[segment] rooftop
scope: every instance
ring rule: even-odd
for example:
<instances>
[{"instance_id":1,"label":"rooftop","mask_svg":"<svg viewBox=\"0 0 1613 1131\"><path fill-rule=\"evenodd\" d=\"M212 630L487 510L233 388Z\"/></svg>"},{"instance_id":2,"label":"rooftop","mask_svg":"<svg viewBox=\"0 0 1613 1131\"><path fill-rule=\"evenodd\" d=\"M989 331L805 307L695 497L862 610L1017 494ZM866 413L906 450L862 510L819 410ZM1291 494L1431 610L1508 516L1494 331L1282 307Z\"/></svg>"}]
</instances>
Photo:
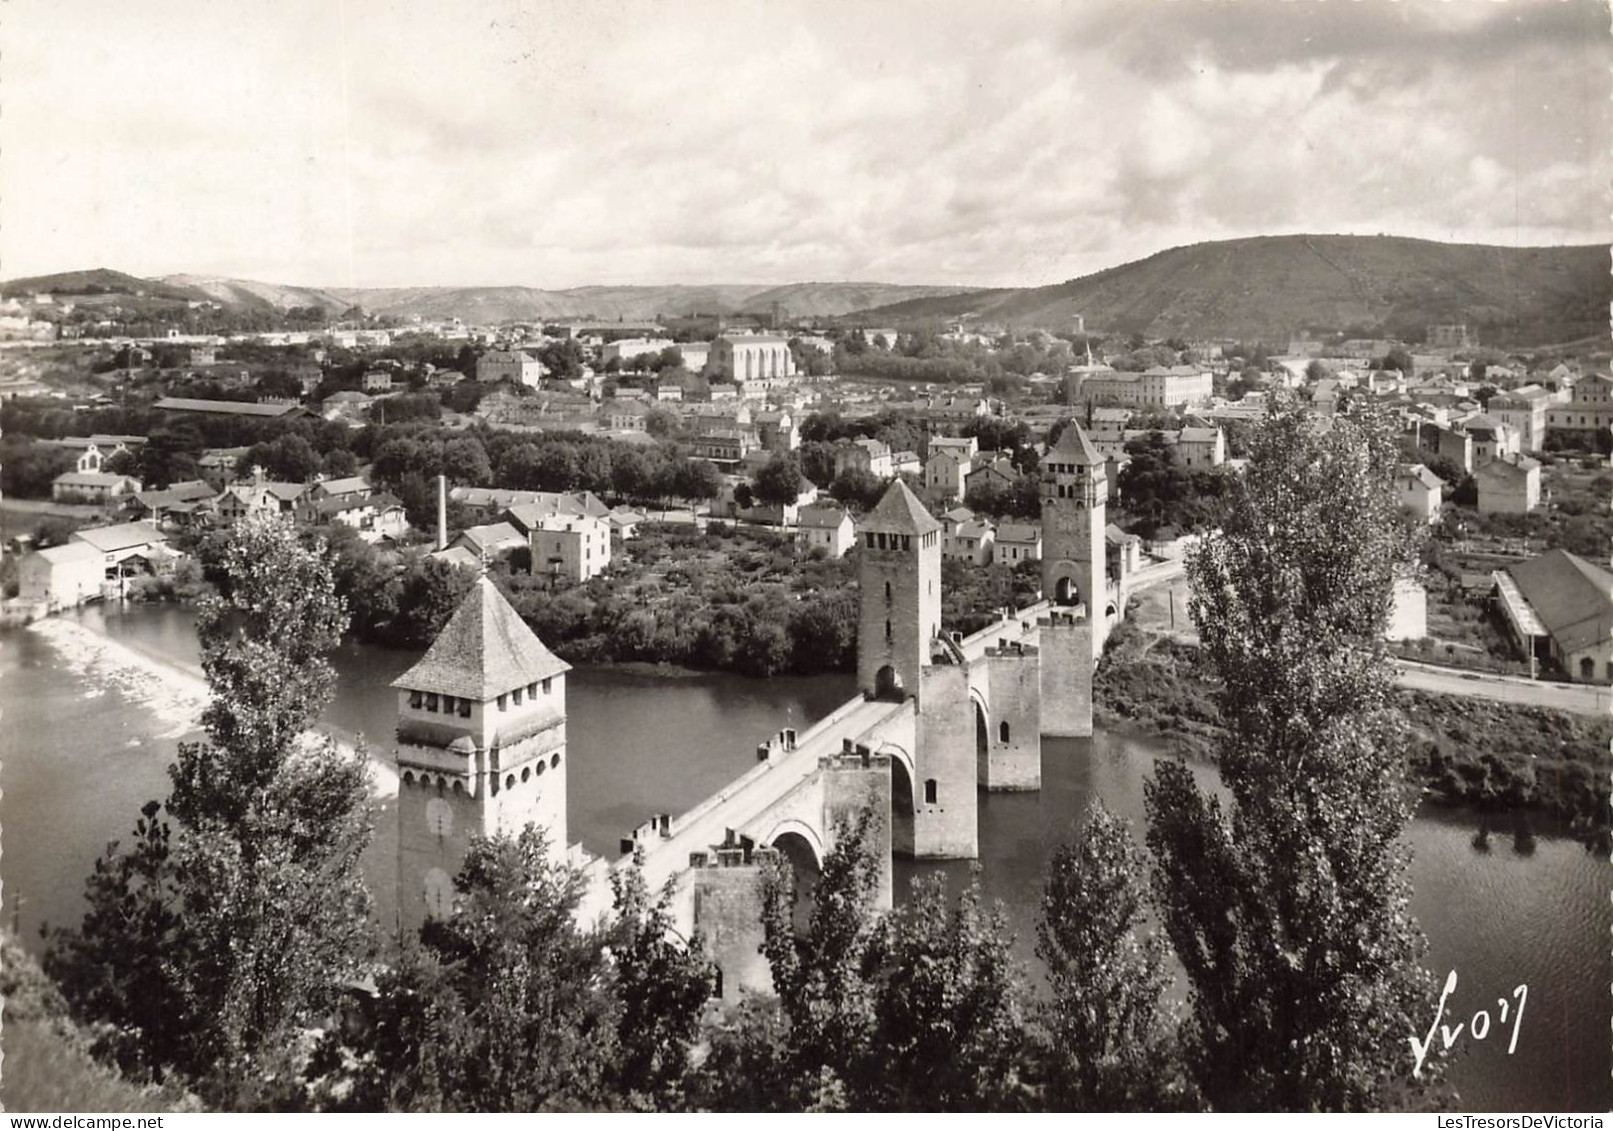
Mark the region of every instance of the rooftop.
<instances>
[{"instance_id":1,"label":"rooftop","mask_svg":"<svg viewBox=\"0 0 1613 1131\"><path fill-rule=\"evenodd\" d=\"M1565 550L1555 549L1507 569L1531 607L1562 650L1570 653L1606 640L1613 631L1613 573Z\"/></svg>"},{"instance_id":2,"label":"rooftop","mask_svg":"<svg viewBox=\"0 0 1613 1131\"><path fill-rule=\"evenodd\" d=\"M421 660L393 682L395 688L436 692L485 702L514 689L564 673L571 667L552 653L517 614L487 576L478 579Z\"/></svg>"},{"instance_id":3,"label":"rooftop","mask_svg":"<svg viewBox=\"0 0 1613 1131\"><path fill-rule=\"evenodd\" d=\"M905 483L896 479L885 493L879 503L858 525L861 530L881 533L924 534L940 530L941 526L929 513Z\"/></svg>"}]
</instances>

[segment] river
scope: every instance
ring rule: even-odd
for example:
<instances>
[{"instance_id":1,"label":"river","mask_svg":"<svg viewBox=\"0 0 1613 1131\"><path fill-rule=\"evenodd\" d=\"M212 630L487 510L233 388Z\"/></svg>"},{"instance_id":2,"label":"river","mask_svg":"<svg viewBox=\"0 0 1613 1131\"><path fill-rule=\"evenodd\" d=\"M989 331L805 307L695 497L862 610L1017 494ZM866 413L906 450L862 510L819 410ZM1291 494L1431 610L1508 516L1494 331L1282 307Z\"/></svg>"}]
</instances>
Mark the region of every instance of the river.
<instances>
[{"instance_id":1,"label":"river","mask_svg":"<svg viewBox=\"0 0 1613 1131\"><path fill-rule=\"evenodd\" d=\"M95 608L0 635L0 860L5 919L37 954L40 925L77 922L85 877L106 840L128 835L141 802L167 794L166 768L205 700L190 614L171 607L145 607L123 613ZM1603 1111L1613 1107L1613 1047L1609 1040L1611 868L1568 838L1541 833L1532 856L1514 853L1511 833L1495 835L1488 853L1471 845L1478 819L1437 809L1420 814L1409 831L1415 912L1430 941L1427 966L1441 979L1454 968L1460 976L1445 1017L1452 1027L1526 983L1527 1006L1514 1053L1508 1054L1509 1023L1477 1043L1464 1033L1449 1074L1467 1110ZM714 674L668 676L586 667L568 679L571 837L596 853L613 854L620 834L655 812L680 812L753 764L756 744L782 726L804 727L850 697L854 681L844 676L757 680ZM1071 835L1075 819L1095 796L1140 828L1143 781L1161 747L1136 738L1101 733L1092 740L1045 740L1043 790L1032 794L981 794L979 862L987 894L1004 903L1019 955L1031 968L1043 870L1051 848ZM341 735L386 744L392 727L393 697L387 683L416 657L350 643L337 653L338 695L326 718ZM376 840L367 862L382 923L392 921L388 876L395 849L395 779L383 768L377 773ZM967 880L969 864L904 863L898 866L899 891L913 874L945 871L954 886Z\"/></svg>"}]
</instances>

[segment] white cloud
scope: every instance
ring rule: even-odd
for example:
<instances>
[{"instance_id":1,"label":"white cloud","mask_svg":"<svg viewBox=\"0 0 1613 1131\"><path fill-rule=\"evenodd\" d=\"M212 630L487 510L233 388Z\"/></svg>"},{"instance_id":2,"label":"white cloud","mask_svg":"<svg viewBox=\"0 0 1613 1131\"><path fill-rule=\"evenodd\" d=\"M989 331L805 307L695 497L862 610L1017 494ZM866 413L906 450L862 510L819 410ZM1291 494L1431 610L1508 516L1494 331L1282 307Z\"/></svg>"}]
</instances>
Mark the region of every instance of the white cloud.
<instances>
[{"instance_id":1,"label":"white cloud","mask_svg":"<svg viewBox=\"0 0 1613 1131\"><path fill-rule=\"evenodd\" d=\"M284 2L93 4L14 0L7 6L7 105L0 148L0 275L104 265L150 274L190 269L305 283L380 285L872 279L1006 285L1051 282L1192 240L1288 231L1364 231L1503 242L1596 242L1607 238L1610 120L1605 93L1609 42L1576 35L1575 15L1537 4L1498 19L1467 5L1427 5L1374 17L1382 5L1327 5L1333 15L1194 4L921 3L778 0L757 4L501 0L489 4Z\"/></svg>"}]
</instances>

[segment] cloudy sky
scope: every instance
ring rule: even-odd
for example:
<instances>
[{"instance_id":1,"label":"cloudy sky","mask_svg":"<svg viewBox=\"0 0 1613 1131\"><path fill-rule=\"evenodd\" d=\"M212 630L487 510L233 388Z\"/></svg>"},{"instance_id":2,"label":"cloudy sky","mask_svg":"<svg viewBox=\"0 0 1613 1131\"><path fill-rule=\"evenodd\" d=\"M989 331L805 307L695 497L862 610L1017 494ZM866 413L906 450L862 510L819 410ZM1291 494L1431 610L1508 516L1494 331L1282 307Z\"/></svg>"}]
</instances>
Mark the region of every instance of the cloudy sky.
<instances>
[{"instance_id":1,"label":"cloudy sky","mask_svg":"<svg viewBox=\"0 0 1613 1131\"><path fill-rule=\"evenodd\" d=\"M181 271L312 285L626 284L840 280L1009 286L1051 283L1196 240L1291 232L1381 233L1513 245L1608 242L1613 153L1608 0L925 0L125 0L8 0L0 15L0 278L102 265L150 276Z\"/></svg>"}]
</instances>

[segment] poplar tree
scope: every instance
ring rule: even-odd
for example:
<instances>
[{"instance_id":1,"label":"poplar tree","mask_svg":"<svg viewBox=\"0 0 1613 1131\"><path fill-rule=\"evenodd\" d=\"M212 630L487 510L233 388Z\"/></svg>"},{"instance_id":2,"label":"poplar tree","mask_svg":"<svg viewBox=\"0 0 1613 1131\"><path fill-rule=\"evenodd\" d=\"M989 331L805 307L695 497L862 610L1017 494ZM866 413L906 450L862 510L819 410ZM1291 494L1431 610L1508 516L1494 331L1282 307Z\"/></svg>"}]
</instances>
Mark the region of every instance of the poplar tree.
<instances>
[{"instance_id":1,"label":"poplar tree","mask_svg":"<svg viewBox=\"0 0 1613 1131\"><path fill-rule=\"evenodd\" d=\"M220 593L203 601L197 618L203 666L214 696L202 719L208 740L180 745L164 820L155 801L144 806L133 849L110 845L86 887L90 909L78 931L57 932L46 962L80 1018L103 1031L102 1047L134 1073L159 1077L176 1070L219 1106L266 1103L294 1068L302 1031L321 1022L363 972L371 947L370 901L359 862L370 835L365 754L308 734L334 691L334 673L324 655L338 643L347 619L322 548L301 545L288 522L266 516L243 518L223 542L217 571Z\"/></svg>"},{"instance_id":2,"label":"poplar tree","mask_svg":"<svg viewBox=\"0 0 1613 1131\"><path fill-rule=\"evenodd\" d=\"M1254 435L1250 462L1222 527L1188 558L1192 612L1210 671L1220 680L1219 705L1226 730L1217 755L1229 802L1203 795L1183 765L1161 762L1146 789L1155 889L1166 929L1191 986L1183 1043L1197 1084L1213 1108L1225 1110L1372 1110L1394 1103L1412 1068L1407 1038L1431 1017L1433 985L1420 964L1426 942L1408 911L1407 855L1400 838L1411 817L1403 754L1405 723L1392 695L1395 670L1384 637L1395 568L1412 557L1397 515L1395 429L1367 408L1321 423L1290 403L1276 408Z\"/></svg>"}]
</instances>

